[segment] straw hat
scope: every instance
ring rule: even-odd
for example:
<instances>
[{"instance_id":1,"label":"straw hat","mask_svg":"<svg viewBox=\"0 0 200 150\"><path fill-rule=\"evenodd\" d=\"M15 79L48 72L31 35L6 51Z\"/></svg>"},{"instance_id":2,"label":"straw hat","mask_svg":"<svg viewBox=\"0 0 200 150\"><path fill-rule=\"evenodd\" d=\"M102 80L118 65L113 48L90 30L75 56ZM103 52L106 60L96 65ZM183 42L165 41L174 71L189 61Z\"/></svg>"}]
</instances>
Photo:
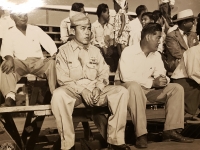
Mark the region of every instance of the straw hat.
<instances>
[{"instance_id":1,"label":"straw hat","mask_svg":"<svg viewBox=\"0 0 200 150\"><path fill-rule=\"evenodd\" d=\"M177 15L177 19L172 21L174 22L178 22L179 21L188 19L192 18L196 19L194 18L198 18L199 17L195 17L192 10L190 9L185 9L187 10L180 11Z\"/></svg>"}]
</instances>

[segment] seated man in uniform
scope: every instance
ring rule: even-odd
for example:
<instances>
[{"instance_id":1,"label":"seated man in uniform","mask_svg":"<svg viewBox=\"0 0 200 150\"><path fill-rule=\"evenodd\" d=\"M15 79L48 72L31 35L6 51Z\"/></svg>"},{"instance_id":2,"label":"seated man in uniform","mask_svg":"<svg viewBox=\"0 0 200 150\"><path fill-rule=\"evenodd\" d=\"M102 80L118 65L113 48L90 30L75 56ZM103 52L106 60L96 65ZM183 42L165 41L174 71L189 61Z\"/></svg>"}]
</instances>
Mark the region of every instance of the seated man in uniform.
<instances>
[{"instance_id":1,"label":"seated man in uniform","mask_svg":"<svg viewBox=\"0 0 200 150\"><path fill-rule=\"evenodd\" d=\"M57 79L60 87L54 90L51 102L52 111L56 119L57 126L61 139L61 149L63 150L74 149L75 137L74 129L73 124L72 115L74 107L79 106L82 102L91 107L96 106L108 106L110 110L111 114L108 119L107 134L107 141L113 149L120 150L131 150L125 143L124 134L126 122L127 110L127 106L129 95L127 90L123 86L118 86L108 85L109 81L108 79L109 75L109 68L101 54L98 48L90 44L91 36L91 24L89 18L84 14L80 12L75 12L71 11L70 17L71 25L75 36L74 39L61 46L59 49L59 52L56 57L56 67Z\"/></svg>"},{"instance_id":2,"label":"seated man in uniform","mask_svg":"<svg viewBox=\"0 0 200 150\"><path fill-rule=\"evenodd\" d=\"M46 77L48 80L49 86L51 93L55 89L57 81L56 78L55 63L54 59L57 51L57 48L53 40L43 31L39 27L27 24L28 18L27 14L23 14L16 12L11 14L11 17L14 21L16 25L9 29L3 39L1 50L1 55L4 60L1 66L0 73L1 81L0 85L0 89L2 93L5 98L5 106L15 106L16 104L15 96L16 84L20 79L23 75L31 74L35 75L39 77ZM41 47L41 44L45 50L50 53L51 57L46 59L44 59Z\"/></svg>"},{"instance_id":3,"label":"seated man in uniform","mask_svg":"<svg viewBox=\"0 0 200 150\"><path fill-rule=\"evenodd\" d=\"M118 70L114 79L122 82L116 82L116 84L119 84L127 88L129 92L129 103L133 103L131 104L138 107L137 108L130 110L131 116L134 116L136 124L136 131L142 132L141 129L145 129L146 123L145 125L146 120L140 118L146 118L145 110L146 108L146 101L164 103L166 103L166 119L164 127L163 136L163 140L170 141L175 141L179 142L188 143L193 142L193 139L184 137L178 132L179 128L184 128L184 91L182 87L178 84L173 83L169 83L169 79L166 75L166 71L163 64L161 57L157 49L160 42L161 35L162 29L160 24L154 23L150 23L144 27L141 33L141 40L140 44L127 47L122 53L119 63ZM144 138L141 137L145 147L146 135L142 135ZM140 122L137 120L140 119Z\"/></svg>"}]
</instances>

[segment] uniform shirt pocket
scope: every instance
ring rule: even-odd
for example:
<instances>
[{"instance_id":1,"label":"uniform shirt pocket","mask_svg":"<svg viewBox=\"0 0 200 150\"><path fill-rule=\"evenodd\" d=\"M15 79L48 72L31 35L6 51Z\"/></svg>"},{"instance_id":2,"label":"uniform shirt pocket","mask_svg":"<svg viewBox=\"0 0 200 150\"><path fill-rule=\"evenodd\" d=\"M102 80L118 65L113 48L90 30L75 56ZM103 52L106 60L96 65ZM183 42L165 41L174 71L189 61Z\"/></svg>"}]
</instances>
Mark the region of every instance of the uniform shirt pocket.
<instances>
[{"instance_id":1,"label":"uniform shirt pocket","mask_svg":"<svg viewBox=\"0 0 200 150\"><path fill-rule=\"evenodd\" d=\"M85 72L86 76L88 79L95 80L97 75L97 64L95 64L90 62L86 64L86 67Z\"/></svg>"},{"instance_id":2,"label":"uniform shirt pocket","mask_svg":"<svg viewBox=\"0 0 200 150\"><path fill-rule=\"evenodd\" d=\"M70 78L74 79L75 80L80 80L78 79L82 78L82 67L80 63L78 62L68 62L69 70L69 74Z\"/></svg>"}]
</instances>

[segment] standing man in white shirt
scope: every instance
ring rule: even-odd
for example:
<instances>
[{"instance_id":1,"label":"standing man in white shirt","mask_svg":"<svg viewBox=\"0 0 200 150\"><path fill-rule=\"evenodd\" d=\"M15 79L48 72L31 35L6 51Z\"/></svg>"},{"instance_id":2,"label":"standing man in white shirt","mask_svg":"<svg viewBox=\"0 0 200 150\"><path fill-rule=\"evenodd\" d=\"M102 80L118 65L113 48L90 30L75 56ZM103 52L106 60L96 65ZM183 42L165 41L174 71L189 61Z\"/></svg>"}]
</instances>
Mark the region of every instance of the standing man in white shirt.
<instances>
[{"instance_id":1,"label":"standing man in white shirt","mask_svg":"<svg viewBox=\"0 0 200 150\"><path fill-rule=\"evenodd\" d=\"M175 0L158 0L159 7L159 11L160 10L170 26L171 22L172 24L171 17L171 10L174 9Z\"/></svg>"},{"instance_id":2,"label":"standing man in white shirt","mask_svg":"<svg viewBox=\"0 0 200 150\"><path fill-rule=\"evenodd\" d=\"M92 44L100 49L103 56L106 62L110 67L110 71L112 72L116 71L117 66L118 64L118 60L115 64L114 61L114 59L112 54L114 53L114 33L113 26L109 21L110 16L109 13L109 9L107 4L101 3L103 4L98 5L96 13L97 13L98 18L92 25L91 32L92 30L92 38L91 42Z\"/></svg>"},{"instance_id":3,"label":"standing man in white shirt","mask_svg":"<svg viewBox=\"0 0 200 150\"><path fill-rule=\"evenodd\" d=\"M70 25L71 27L71 25L69 17L66 18L61 21L60 28L61 40L64 44L65 43L73 37L72 34L70 37L71 31L70 32L71 28ZM85 12L84 8L84 4L82 3L73 3L71 9L73 11L81 12L83 13Z\"/></svg>"},{"instance_id":4,"label":"standing man in white shirt","mask_svg":"<svg viewBox=\"0 0 200 150\"><path fill-rule=\"evenodd\" d=\"M131 114L132 120L135 125L136 135L141 139L137 141L144 143L140 145L145 145L146 114L145 113L146 105L146 101L155 102L166 103L166 119L164 127L163 136L163 140L168 140L180 142L187 143L193 142L193 139L188 138L181 135L176 129L184 128L184 92L183 88L179 85L174 83L169 83L169 79L166 75L166 71L163 64L161 57L157 50L160 40L162 29L160 24L154 23L150 23L144 27L141 34L141 40L140 44L127 47L122 53L119 63L118 74L116 74L115 80L119 80L122 82L119 84L127 88L129 92L129 102L128 106L130 114Z\"/></svg>"},{"instance_id":5,"label":"standing man in white shirt","mask_svg":"<svg viewBox=\"0 0 200 150\"><path fill-rule=\"evenodd\" d=\"M5 98L5 106L16 106L15 95L16 83L21 77L28 74L32 74L41 77L46 77L48 80L49 86L51 93L55 89L57 81L56 80L55 61L54 59L56 55L57 48L53 40L43 31L39 27L27 24L28 18L27 14L23 14L15 12L11 14L11 17L14 21L16 25L8 30L7 34L4 37L2 44L1 51L1 55L4 60L2 64L0 69L1 79L0 88L2 93ZM41 47L41 44L45 50L50 53L51 57L44 59Z\"/></svg>"},{"instance_id":6,"label":"standing man in white shirt","mask_svg":"<svg viewBox=\"0 0 200 150\"><path fill-rule=\"evenodd\" d=\"M129 46L131 45L138 44L140 42L141 38L141 32L143 27L142 26L142 14L148 11L147 7L145 5L141 5L137 7L136 10L137 18L129 22L130 28L131 26L130 37L129 42Z\"/></svg>"}]
</instances>

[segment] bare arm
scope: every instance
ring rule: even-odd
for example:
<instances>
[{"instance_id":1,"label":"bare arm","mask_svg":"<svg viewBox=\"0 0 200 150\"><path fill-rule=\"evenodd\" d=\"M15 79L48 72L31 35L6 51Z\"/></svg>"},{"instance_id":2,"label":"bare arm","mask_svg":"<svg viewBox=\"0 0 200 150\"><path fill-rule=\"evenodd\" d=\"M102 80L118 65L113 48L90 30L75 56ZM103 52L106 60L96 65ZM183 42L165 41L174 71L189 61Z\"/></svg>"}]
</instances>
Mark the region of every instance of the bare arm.
<instances>
[{"instance_id":1,"label":"bare arm","mask_svg":"<svg viewBox=\"0 0 200 150\"><path fill-rule=\"evenodd\" d=\"M167 33L167 32L170 27L168 23L164 17L162 17L164 21L165 26L165 30L164 31L166 35Z\"/></svg>"},{"instance_id":2,"label":"bare arm","mask_svg":"<svg viewBox=\"0 0 200 150\"><path fill-rule=\"evenodd\" d=\"M119 31L118 36L119 38L121 36L122 32L124 29L126 23L125 20L125 16L122 12L120 19L121 17L121 23L122 21L121 27Z\"/></svg>"}]
</instances>

